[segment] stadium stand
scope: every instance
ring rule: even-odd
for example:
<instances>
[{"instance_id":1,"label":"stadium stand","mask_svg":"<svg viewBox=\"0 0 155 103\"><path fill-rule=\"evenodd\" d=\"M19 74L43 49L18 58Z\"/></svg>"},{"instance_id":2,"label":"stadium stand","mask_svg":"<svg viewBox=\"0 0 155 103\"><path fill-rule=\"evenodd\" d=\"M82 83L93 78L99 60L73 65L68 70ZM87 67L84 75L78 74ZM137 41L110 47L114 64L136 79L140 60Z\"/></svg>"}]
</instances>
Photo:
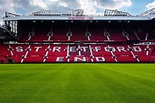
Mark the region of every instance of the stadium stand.
<instances>
[{"instance_id":1,"label":"stadium stand","mask_svg":"<svg viewBox=\"0 0 155 103\"><path fill-rule=\"evenodd\" d=\"M12 34L16 36L16 39L7 40L3 38L0 43L0 63L30 63L34 62L38 63L59 62L155 62L155 30L154 19L148 19L140 17L136 17L124 16L120 16L123 20L117 19L112 18L114 17L109 17L103 18L105 17L85 16L54 16L51 20L48 16L42 15L43 20L37 16L19 16L18 15L19 19L15 20L9 17L4 17L5 26L8 25L11 27L10 32L6 34ZM1 34L5 35L6 31L4 32L4 28L1 28ZM14 25L10 24L13 22Z\"/></svg>"},{"instance_id":2,"label":"stadium stand","mask_svg":"<svg viewBox=\"0 0 155 103\"><path fill-rule=\"evenodd\" d=\"M1 49L4 52L0 54L4 54L9 57L12 57L13 60L17 62L23 63L24 62L77 62L77 60L80 60L86 62L96 62L94 61L103 62L148 62L150 57L152 61L153 57L151 56L155 56L154 49L154 45L136 45L114 44L110 45L104 44L81 45L80 44L76 45L56 44L28 44L30 45L22 44L13 44L11 45L3 45Z\"/></svg>"}]
</instances>

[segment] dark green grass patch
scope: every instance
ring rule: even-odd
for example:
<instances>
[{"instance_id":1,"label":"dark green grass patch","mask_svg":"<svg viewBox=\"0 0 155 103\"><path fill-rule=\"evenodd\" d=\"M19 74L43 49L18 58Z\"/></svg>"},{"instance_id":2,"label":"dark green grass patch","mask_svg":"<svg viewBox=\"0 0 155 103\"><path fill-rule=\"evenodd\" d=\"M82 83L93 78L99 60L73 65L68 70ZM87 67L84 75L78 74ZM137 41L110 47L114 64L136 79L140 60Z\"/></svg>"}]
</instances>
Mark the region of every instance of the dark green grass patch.
<instances>
[{"instance_id":1,"label":"dark green grass patch","mask_svg":"<svg viewBox=\"0 0 155 103\"><path fill-rule=\"evenodd\" d=\"M155 103L155 64L81 64L83 63L77 64L71 64L4 64L0 65L0 103Z\"/></svg>"}]
</instances>

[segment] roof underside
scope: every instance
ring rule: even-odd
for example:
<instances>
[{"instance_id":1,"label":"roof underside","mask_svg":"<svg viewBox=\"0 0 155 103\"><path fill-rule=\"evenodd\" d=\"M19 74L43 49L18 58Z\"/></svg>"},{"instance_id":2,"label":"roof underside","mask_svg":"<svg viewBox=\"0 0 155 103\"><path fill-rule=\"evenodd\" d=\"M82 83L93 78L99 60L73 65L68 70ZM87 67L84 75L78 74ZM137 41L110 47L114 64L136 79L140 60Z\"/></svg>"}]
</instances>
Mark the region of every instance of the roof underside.
<instances>
[{"instance_id":1,"label":"roof underside","mask_svg":"<svg viewBox=\"0 0 155 103\"><path fill-rule=\"evenodd\" d=\"M26 20L150 20L152 19L148 17L144 17L130 16L63 16L65 17L61 16L18 16L14 17L6 17L5 16L4 21L11 21Z\"/></svg>"}]
</instances>

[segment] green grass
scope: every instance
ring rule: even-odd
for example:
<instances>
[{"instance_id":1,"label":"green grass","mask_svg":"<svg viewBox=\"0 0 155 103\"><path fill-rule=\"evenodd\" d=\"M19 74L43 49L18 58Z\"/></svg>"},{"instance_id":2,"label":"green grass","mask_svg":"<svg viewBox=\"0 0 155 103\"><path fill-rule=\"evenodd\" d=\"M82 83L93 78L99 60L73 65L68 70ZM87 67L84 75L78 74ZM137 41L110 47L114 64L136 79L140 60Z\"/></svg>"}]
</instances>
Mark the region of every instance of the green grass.
<instances>
[{"instance_id":1,"label":"green grass","mask_svg":"<svg viewBox=\"0 0 155 103\"><path fill-rule=\"evenodd\" d=\"M77 64L71 64L0 64L0 103L155 103L155 64L81 64L83 63Z\"/></svg>"}]
</instances>

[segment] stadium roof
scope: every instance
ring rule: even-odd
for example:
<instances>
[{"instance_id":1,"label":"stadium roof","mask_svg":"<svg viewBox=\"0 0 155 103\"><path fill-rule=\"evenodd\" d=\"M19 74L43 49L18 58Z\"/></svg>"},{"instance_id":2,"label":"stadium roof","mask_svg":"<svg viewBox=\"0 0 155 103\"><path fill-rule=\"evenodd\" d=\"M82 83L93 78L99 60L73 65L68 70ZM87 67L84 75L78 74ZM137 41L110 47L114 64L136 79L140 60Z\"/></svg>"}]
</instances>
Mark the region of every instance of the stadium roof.
<instances>
[{"instance_id":1,"label":"stadium roof","mask_svg":"<svg viewBox=\"0 0 155 103\"><path fill-rule=\"evenodd\" d=\"M131 15L130 13L116 10L108 10L107 8L103 14L98 14L86 15L82 14L84 13L84 10L82 9L73 10L71 14L52 13L51 12L50 10L40 10L30 13L32 14L26 15L19 15L7 12L5 13L5 17L2 19L5 21L10 21L27 20L150 20L155 18L155 8L152 9L147 11L145 11L145 12L135 16Z\"/></svg>"}]
</instances>

